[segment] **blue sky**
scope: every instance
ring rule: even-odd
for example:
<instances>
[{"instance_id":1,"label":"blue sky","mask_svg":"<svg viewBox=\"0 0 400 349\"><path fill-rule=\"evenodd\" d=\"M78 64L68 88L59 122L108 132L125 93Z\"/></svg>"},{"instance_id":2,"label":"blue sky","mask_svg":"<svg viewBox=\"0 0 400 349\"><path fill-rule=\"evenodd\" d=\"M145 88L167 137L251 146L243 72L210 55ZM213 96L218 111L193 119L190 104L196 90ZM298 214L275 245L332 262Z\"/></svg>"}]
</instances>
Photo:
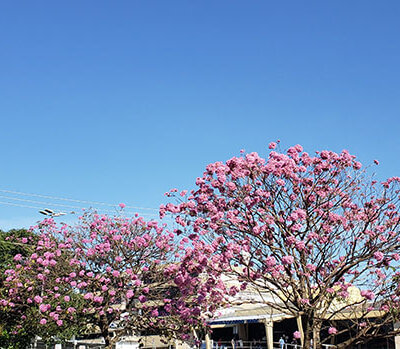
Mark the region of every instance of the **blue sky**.
<instances>
[{"instance_id":1,"label":"blue sky","mask_svg":"<svg viewBox=\"0 0 400 349\"><path fill-rule=\"evenodd\" d=\"M299 143L309 152L325 149L338 150L347 149L359 157L365 165L376 159L382 164L374 169L379 177L400 175L399 151L400 111L400 2L396 1L157 1L144 1L34 1L1 2L0 7L0 116L1 123L0 156L2 167L0 179L0 202L67 211L71 208L47 204L86 206L90 204L13 194L6 190L114 204L121 202L134 206L157 208L164 199L163 193L173 187L190 188L208 163L238 155L241 148L266 155L269 142L280 138L283 148ZM41 218L36 209L0 204L0 229L31 225Z\"/></svg>"}]
</instances>

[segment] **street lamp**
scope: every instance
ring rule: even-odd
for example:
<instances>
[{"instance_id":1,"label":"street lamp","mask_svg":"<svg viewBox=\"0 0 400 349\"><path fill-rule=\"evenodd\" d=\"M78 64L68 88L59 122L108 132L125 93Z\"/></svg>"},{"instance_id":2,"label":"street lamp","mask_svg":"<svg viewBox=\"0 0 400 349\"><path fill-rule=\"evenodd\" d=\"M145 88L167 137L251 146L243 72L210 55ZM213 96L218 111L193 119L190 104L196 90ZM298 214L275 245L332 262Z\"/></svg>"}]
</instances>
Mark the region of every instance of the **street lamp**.
<instances>
[{"instance_id":1,"label":"street lamp","mask_svg":"<svg viewBox=\"0 0 400 349\"><path fill-rule=\"evenodd\" d=\"M54 212L53 210L49 209L45 208L47 209L41 210L38 212L44 215L52 217L56 217L66 215L66 213L62 212Z\"/></svg>"}]
</instances>

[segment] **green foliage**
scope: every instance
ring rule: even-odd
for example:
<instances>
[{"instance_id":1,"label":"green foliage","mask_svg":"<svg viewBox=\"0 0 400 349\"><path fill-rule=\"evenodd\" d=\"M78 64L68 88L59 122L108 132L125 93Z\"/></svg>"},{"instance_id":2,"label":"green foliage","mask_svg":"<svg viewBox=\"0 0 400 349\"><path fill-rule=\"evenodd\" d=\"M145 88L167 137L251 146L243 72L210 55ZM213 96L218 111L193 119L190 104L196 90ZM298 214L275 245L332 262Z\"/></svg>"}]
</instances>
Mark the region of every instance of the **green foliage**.
<instances>
[{"instance_id":1,"label":"green foliage","mask_svg":"<svg viewBox=\"0 0 400 349\"><path fill-rule=\"evenodd\" d=\"M10 266L14 264L13 258L16 254L27 255L30 251L30 246L19 242L19 239L24 238L36 238L33 234L27 230L23 229L15 229L5 232L0 230L0 299L7 290L3 286L4 271ZM18 315L11 311L0 308L0 348L26 348L35 334L27 328L17 328L17 324L19 319Z\"/></svg>"},{"instance_id":2,"label":"green foliage","mask_svg":"<svg viewBox=\"0 0 400 349\"><path fill-rule=\"evenodd\" d=\"M24 303L15 308L4 308L0 307L0 348L10 349L13 348L18 349L28 347L33 338L37 335L41 337L46 343L63 342L70 339L74 335L82 334L86 328L83 324L87 321L83 317L68 326L59 327L54 323L49 323L45 326L38 324L37 315L38 310L34 304L31 305ZM16 263L13 258L17 254L24 256L29 256L32 252L38 238L34 233L24 229L14 229L6 232L0 230L0 299L7 298L8 289L4 287L4 271L15 266ZM71 298L73 302L69 303L79 309L82 297L78 294L71 294ZM21 313L27 316L21 327ZM21 238L26 238L31 243L21 243Z\"/></svg>"},{"instance_id":3,"label":"green foliage","mask_svg":"<svg viewBox=\"0 0 400 349\"><path fill-rule=\"evenodd\" d=\"M0 230L0 270L3 271L8 265L13 263L13 257L18 253L24 256L27 255L30 250L29 246L25 244L20 243L18 240L22 238L31 238L36 239L35 235L25 229L13 229L7 232L5 232Z\"/></svg>"},{"instance_id":4,"label":"green foliage","mask_svg":"<svg viewBox=\"0 0 400 349\"><path fill-rule=\"evenodd\" d=\"M0 311L0 316L1 320L0 325L0 348L11 349L23 349L28 347L33 337L34 339L34 334L26 328L16 329L16 317L14 313L10 312Z\"/></svg>"}]
</instances>

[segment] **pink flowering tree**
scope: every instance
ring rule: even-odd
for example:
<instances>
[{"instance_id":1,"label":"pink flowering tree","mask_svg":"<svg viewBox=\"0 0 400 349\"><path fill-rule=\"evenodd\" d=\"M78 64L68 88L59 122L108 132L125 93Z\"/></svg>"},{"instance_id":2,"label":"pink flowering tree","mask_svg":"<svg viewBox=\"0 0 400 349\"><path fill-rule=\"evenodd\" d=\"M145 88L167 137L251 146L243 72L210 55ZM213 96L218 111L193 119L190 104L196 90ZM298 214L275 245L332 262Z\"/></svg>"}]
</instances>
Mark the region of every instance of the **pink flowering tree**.
<instances>
[{"instance_id":1,"label":"pink flowering tree","mask_svg":"<svg viewBox=\"0 0 400 349\"><path fill-rule=\"evenodd\" d=\"M1 283L0 294L0 310L4 324L4 332L12 334L4 338L2 332L2 338L7 339L7 344L14 348L24 348L28 345L27 341L32 340L36 335L41 337L47 342L51 342L56 338L63 341L69 339L75 334L80 334L86 322L84 318L78 314L62 317L60 313L61 307L73 307L78 310L83 305L80 298L69 285L61 285L58 281L59 276L74 271L69 262L72 254L64 250L62 254L55 240L47 236L38 236L32 232L27 232L21 236L11 231L6 242L15 247L11 250L13 254L3 268L0 278Z\"/></svg>"},{"instance_id":2,"label":"pink flowering tree","mask_svg":"<svg viewBox=\"0 0 400 349\"><path fill-rule=\"evenodd\" d=\"M399 219L399 178L392 178L382 183L370 180L355 157L346 152L321 151L311 156L299 145L289 148L285 154L275 151L276 143L271 143L269 156L265 159L253 153L208 165L202 177L196 179L197 188L184 200L173 190L167 196L174 196L179 200L161 207L161 216L172 214L183 233L200 235L215 251L212 257L214 269L222 273L230 273L238 279L243 287L249 284L263 302L274 310L297 318L298 330L294 334L301 339L305 348L310 348L312 338L313 348L321 348L321 341L329 343L340 338L339 349L374 338L395 334L393 323L399 320L399 262L400 256Z\"/></svg>"},{"instance_id":3,"label":"pink flowering tree","mask_svg":"<svg viewBox=\"0 0 400 349\"><path fill-rule=\"evenodd\" d=\"M9 268L10 265L14 263L13 260L14 255L19 253L25 255L29 253L24 244L19 243L19 239L23 238L27 240L30 236L29 232L23 229L18 230L12 230L8 232L0 231L0 299L1 295L6 293L7 289L3 286L4 280L2 276L5 270ZM17 348L20 347L26 347L29 343L33 335L30 332L28 328L23 331L16 331L15 325L18 324L19 317L9 312L5 311L0 307L0 347L4 347L6 348L12 346Z\"/></svg>"},{"instance_id":4,"label":"pink flowering tree","mask_svg":"<svg viewBox=\"0 0 400 349\"><path fill-rule=\"evenodd\" d=\"M166 337L178 337L187 340L195 330L203 329L208 311L213 308L220 296L219 292L212 290L219 280L204 274L204 254L197 254L186 240L177 245L175 234L166 231L155 222L146 222L141 218L108 217L90 213L83 216L79 225L73 228L65 225L59 226L51 219L45 220L36 229L39 238L34 252L26 258L18 254L13 259L19 262L17 266L6 271L6 284L9 289L8 294L0 301L2 305L16 311L24 309L24 304L34 304L29 320L42 326L41 334L46 334L49 327L70 327L74 324L79 324L89 331L99 330L108 349L123 336L153 329ZM27 324L28 318L21 318L21 325Z\"/></svg>"}]
</instances>

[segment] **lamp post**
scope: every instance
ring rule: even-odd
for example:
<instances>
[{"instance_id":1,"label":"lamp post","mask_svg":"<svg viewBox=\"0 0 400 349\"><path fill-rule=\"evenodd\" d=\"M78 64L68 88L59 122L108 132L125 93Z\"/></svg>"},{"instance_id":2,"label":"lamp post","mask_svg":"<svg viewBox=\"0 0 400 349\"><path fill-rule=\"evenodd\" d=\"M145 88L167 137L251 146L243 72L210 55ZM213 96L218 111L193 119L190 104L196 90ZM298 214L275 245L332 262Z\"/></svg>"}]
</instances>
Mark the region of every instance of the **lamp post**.
<instances>
[{"instance_id":1,"label":"lamp post","mask_svg":"<svg viewBox=\"0 0 400 349\"><path fill-rule=\"evenodd\" d=\"M45 208L47 209L41 210L38 212L44 215L52 217L56 217L66 215L66 213L62 212L54 212L53 210L49 209Z\"/></svg>"}]
</instances>

